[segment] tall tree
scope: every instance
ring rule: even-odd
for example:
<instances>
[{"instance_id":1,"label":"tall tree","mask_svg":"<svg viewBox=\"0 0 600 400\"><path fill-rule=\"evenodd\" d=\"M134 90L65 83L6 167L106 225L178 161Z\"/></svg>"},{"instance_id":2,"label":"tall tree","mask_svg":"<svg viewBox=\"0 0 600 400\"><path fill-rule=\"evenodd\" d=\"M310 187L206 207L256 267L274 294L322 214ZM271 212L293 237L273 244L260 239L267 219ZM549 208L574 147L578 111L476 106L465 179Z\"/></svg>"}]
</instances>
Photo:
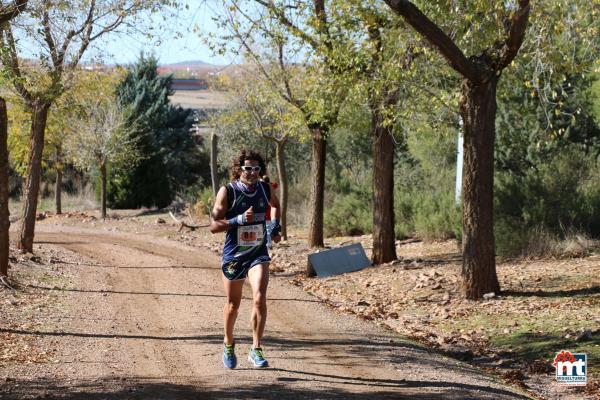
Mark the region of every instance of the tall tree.
<instances>
[{"instance_id":1,"label":"tall tree","mask_svg":"<svg viewBox=\"0 0 600 400\"><path fill-rule=\"evenodd\" d=\"M10 216L8 204L9 198L9 162L7 142L8 132L8 118L5 100L0 97L0 276L8 276L9 240Z\"/></svg>"},{"instance_id":2,"label":"tall tree","mask_svg":"<svg viewBox=\"0 0 600 400\"><path fill-rule=\"evenodd\" d=\"M8 138L8 118L6 104L4 98L0 97L0 278L8 276L9 239L10 215L8 206L9 194L9 161L8 146L7 142ZM8 3L0 2L0 30L4 30L9 21L25 10L28 0L18 0ZM0 52L7 50L2 45Z\"/></svg>"},{"instance_id":3,"label":"tall tree","mask_svg":"<svg viewBox=\"0 0 600 400\"><path fill-rule=\"evenodd\" d=\"M462 80L460 110L464 124L464 170L462 186L463 240L463 292L467 298L479 298L486 292L500 290L495 268L493 223L492 219L495 128L498 83L501 75L530 70L525 83L537 93L542 102L546 102L555 83L563 79L564 73L584 72L597 57L600 4L587 1L539 1L533 9L527 0L491 3L476 0L462 3L454 2L419 2L420 8L406 0L384 0L388 5L430 43ZM518 53L522 54L522 62L513 61Z\"/></svg>"},{"instance_id":4,"label":"tall tree","mask_svg":"<svg viewBox=\"0 0 600 400\"><path fill-rule=\"evenodd\" d=\"M35 221L41 174L42 155L45 142L45 132L49 109L53 104L68 88L72 80L73 72L92 43L101 37L116 30L142 11L147 9L156 10L160 5L162 0L81 0L74 2L62 0L56 1L37 0L29 4L27 11L14 20L10 24L2 33L0 44L8 50L0 54L3 71L10 76L13 88L23 99L32 112L29 153L22 213L22 222L17 246L23 251L33 251ZM29 68L28 64L22 62L22 39L40 46L38 63L43 72L39 74L39 68Z\"/></svg>"},{"instance_id":5,"label":"tall tree","mask_svg":"<svg viewBox=\"0 0 600 400\"><path fill-rule=\"evenodd\" d=\"M75 128L74 134L69 136L66 149L70 157L77 166L87 169L97 168L100 174L101 186L101 217L106 219L106 211L107 165L118 160L131 166L135 165L137 161L136 145L133 139L128 136L124 128L125 122L123 112L114 101L103 101L98 99L90 101L82 107L81 115L72 122Z\"/></svg>"},{"instance_id":6,"label":"tall tree","mask_svg":"<svg viewBox=\"0 0 600 400\"><path fill-rule=\"evenodd\" d=\"M346 28L355 40L347 40L350 46L345 53L335 55L341 64L340 73L345 80L349 74L351 81L345 83L361 86L366 94L366 102L371 115L371 133L372 141L371 150L373 161L373 183L372 187L373 209L373 245L372 260L375 265L396 260L394 200L394 156L396 152L396 141L394 137L394 130L400 123L400 119L394 117L396 108L401 101L406 83L406 75L410 74L415 53L414 40L405 29L401 20L385 7L378 3L362 1L336 3L343 12L335 14L337 18L336 25ZM404 54L404 59L398 62L398 54Z\"/></svg>"},{"instance_id":7,"label":"tall tree","mask_svg":"<svg viewBox=\"0 0 600 400\"><path fill-rule=\"evenodd\" d=\"M129 69L124 79L117 87L117 96L119 105L127 109L125 128L138 147L141 157L138 164L133 168L127 163L114 163L113 168L114 179L109 191L109 203L118 208L136 208L142 206L150 207L154 206L161 207L168 205L176 192L186 186L195 182L199 176L195 171L199 171L202 164L206 162L206 155L200 152L193 140L190 130L194 122L192 111L170 103L172 76L159 76L158 71L158 60L154 57L146 57L142 55L138 62Z\"/></svg>"},{"instance_id":8,"label":"tall tree","mask_svg":"<svg viewBox=\"0 0 600 400\"><path fill-rule=\"evenodd\" d=\"M435 48L462 77L462 100L460 105L461 113L464 123L464 169L462 189L462 198L463 292L467 298L476 299L489 292L499 292L500 288L496 272L493 224L493 162L495 131L496 101L496 88L502 72L515 58L524 40L530 11L529 0L519 0L518 4L506 2L491 10L500 14L499 20L504 26L499 38L491 45L482 49L478 54L467 57L452 38L410 1L402 0L384 0L389 7L401 16Z\"/></svg>"}]
</instances>

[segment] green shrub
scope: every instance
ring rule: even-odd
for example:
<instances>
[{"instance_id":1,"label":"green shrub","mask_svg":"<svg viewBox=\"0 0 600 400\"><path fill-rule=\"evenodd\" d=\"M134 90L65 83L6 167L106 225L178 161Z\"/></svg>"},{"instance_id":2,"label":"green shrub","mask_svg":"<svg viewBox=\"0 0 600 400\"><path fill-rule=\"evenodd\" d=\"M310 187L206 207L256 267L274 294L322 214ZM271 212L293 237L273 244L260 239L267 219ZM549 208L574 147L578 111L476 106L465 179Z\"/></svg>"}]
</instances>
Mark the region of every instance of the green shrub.
<instances>
[{"instance_id":1,"label":"green shrub","mask_svg":"<svg viewBox=\"0 0 600 400\"><path fill-rule=\"evenodd\" d=\"M527 242L530 242L535 235L528 231L517 218L496 218L494 225L495 242L496 250L496 254L505 257L512 257L522 255Z\"/></svg>"},{"instance_id":2,"label":"green shrub","mask_svg":"<svg viewBox=\"0 0 600 400\"><path fill-rule=\"evenodd\" d=\"M395 234L397 239L403 239L414 235L415 229L413 216L414 210L414 200L412 192L401 190L397 190L395 194L395 202L394 206L395 212Z\"/></svg>"},{"instance_id":3,"label":"green shrub","mask_svg":"<svg viewBox=\"0 0 600 400\"><path fill-rule=\"evenodd\" d=\"M423 193L419 196L415 197L416 204L414 216L414 223L416 234L420 237L426 240L443 240L456 237L460 226L460 216L459 207L455 204L454 193L449 192L441 193Z\"/></svg>"},{"instance_id":4,"label":"green shrub","mask_svg":"<svg viewBox=\"0 0 600 400\"><path fill-rule=\"evenodd\" d=\"M454 200L454 195L450 192L438 192L425 188L419 190L407 191L396 191L395 212L396 221L395 228L397 238L404 238L412 236L417 236L425 240L442 240L460 236L460 211Z\"/></svg>"},{"instance_id":5,"label":"green shrub","mask_svg":"<svg viewBox=\"0 0 600 400\"><path fill-rule=\"evenodd\" d=\"M324 230L326 236L334 236L338 235L349 236L363 235L372 232L372 203L370 199L366 198L364 193L356 192L352 192L348 194L339 194L335 196L331 204L326 208Z\"/></svg>"},{"instance_id":6,"label":"green shrub","mask_svg":"<svg viewBox=\"0 0 600 400\"><path fill-rule=\"evenodd\" d=\"M600 237L600 173L598 162L593 154L589 154L577 147L571 146L552 158L521 175L506 173L498 173L495 184L495 220L496 254L503 256L537 256L555 253L556 244L562 241L574 232L578 232L594 237Z\"/></svg>"}]
</instances>

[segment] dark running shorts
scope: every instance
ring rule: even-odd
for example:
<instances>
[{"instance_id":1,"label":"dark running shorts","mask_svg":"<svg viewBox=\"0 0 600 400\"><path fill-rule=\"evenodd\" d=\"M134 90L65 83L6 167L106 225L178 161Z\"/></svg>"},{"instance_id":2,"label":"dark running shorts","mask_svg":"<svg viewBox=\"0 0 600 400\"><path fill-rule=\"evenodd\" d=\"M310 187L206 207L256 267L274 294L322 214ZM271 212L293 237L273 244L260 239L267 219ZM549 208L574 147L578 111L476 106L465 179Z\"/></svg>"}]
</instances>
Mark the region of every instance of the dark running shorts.
<instances>
[{"instance_id":1,"label":"dark running shorts","mask_svg":"<svg viewBox=\"0 0 600 400\"><path fill-rule=\"evenodd\" d=\"M244 260L233 260L222 264L222 270L225 277L229 280L240 280L245 279L248 275L249 270L256 265L260 264L269 263L271 260L268 255L262 255L255 258Z\"/></svg>"}]
</instances>

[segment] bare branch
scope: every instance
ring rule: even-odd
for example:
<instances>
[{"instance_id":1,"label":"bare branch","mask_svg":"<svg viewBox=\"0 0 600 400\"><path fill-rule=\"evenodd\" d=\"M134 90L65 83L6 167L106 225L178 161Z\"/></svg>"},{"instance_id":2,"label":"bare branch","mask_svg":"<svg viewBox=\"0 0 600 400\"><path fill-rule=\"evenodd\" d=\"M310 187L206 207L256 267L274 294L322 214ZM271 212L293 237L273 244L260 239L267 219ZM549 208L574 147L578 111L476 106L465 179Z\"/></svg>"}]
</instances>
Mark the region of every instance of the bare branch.
<instances>
[{"instance_id":1,"label":"bare branch","mask_svg":"<svg viewBox=\"0 0 600 400\"><path fill-rule=\"evenodd\" d=\"M318 40L314 38L305 31L301 29L291 22L289 18L286 16L284 11L276 6L272 1L260 0L253 0L257 3L268 9L277 19L280 23L289 29L290 33L300 38L305 42L309 44L313 49L318 49L319 45Z\"/></svg>"},{"instance_id":2,"label":"bare branch","mask_svg":"<svg viewBox=\"0 0 600 400\"><path fill-rule=\"evenodd\" d=\"M246 38L235 28L235 24L231 18L230 23L234 34L240 42L240 43L253 60L255 65L258 67L259 71L263 76L272 88L277 92L287 101L291 102L291 99L288 98L286 93L282 92L280 88L267 71L260 59L257 55L248 44Z\"/></svg>"},{"instance_id":3,"label":"bare branch","mask_svg":"<svg viewBox=\"0 0 600 400\"><path fill-rule=\"evenodd\" d=\"M25 10L28 0L16 0L13 4L4 6L4 5L0 7L0 26L7 22L14 18L18 15Z\"/></svg>"},{"instance_id":4,"label":"bare branch","mask_svg":"<svg viewBox=\"0 0 600 400\"><path fill-rule=\"evenodd\" d=\"M371 25L367 25L367 31L369 39L375 48L372 50L371 59L371 63L367 66L366 71L369 76L373 76L376 71L379 70L382 60L382 41L381 34L379 26Z\"/></svg>"},{"instance_id":5,"label":"bare branch","mask_svg":"<svg viewBox=\"0 0 600 400\"><path fill-rule=\"evenodd\" d=\"M88 28L88 30L82 41L80 48L69 64L69 68L73 68L78 64L82 57L84 53L87 49L89 45L93 40L99 36L100 35L95 35L97 36L93 38L89 38L92 32L93 26L91 23Z\"/></svg>"},{"instance_id":6,"label":"bare branch","mask_svg":"<svg viewBox=\"0 0 600 400\"><path fill-rule=\"evenodd\" d=\"M102 35L113 31L120 26L123 21L124 21L125 15L126 14L122 14L117 17L113 22L104 27L101 31L94 35L89 38L89 42L96 40L96 39Z\"/></svg>"},{"instance_id":7,"label":"bare branch","mask_svg":"<svg viewBox=\"0 0 600 400\"><path fill-rule=\"evenodd\" d=\"M173 211L169 211L169 214L174 221L180 224L180 227L178 231L181 231L184 227L189 229L192 231L194 231L199 228L211 226L209 224L199 225L190 224L176 218L172 212Z\"/></svg>"},{"instance_id":8,"label":"bare branch","mask_svg":"<svg viewBox=\"0 0 600 400\"><path fill-rule=\"evenodd\" d=\"M283 75L282 79L284 85L285 91L282 91L263 65L259 58L249 46L244 38L238 30L234 28L235 24L230 13L230 24L236 36L240 41L243 48L250 54L261 73L269 83L280 95L284 99L291 104L299 108L301 107L301 102L293 95L289 80L289 75L285 66L283 54L283 47L284 45L281 39L264 27L260 28L262 32L272 38L277 46L279 67ZM253 19L241 9L236 1L231 2L238 12L248 21L254 26L258 26L259 22ZM252 29L248 33L248 37L249 35Z\"/></svg>"},{"instance_id":9,"label":"bare branch","mask_svg":"<svg viewBox=\"0 0 600 400\"><path fill-rule=\"evenodd\" d=\"M496 68L497 70L501 70L507 66L516 56L523 42L525 35L528 23L530 8L529 0L519 0L519 7L512 16L510 23L510 27L508 31L508 36L503 45L499 62Z\"/></svg>"},{"instance_id":10,"label":"bare branch","mask_svg":"<svg viewBox=\"0 0 600 400\"><path fill-rule=\"evenodd\" d=\"M285 89L287 97L283 96L287 101L292 104L299 108L301 107L301 102L294 95L291 89L291 86L289 80L289 74L285 66L283 51L283 43L277 41L278 57L279 67L282 73L284 84Z\"/></svg>"},{"instance_id":11,"label":"bare branch","mask_svg":"<svg viewBox=\"0 0 600 400\"><path fill-rule=\"evenodd\" d=\"M95 5L95 0L90 1L90 7L85 21L84 21L81 26L78 30L73 29L67 34L65 42L62 49L63 53L66 51L70 42L74 37L79 35L84 32L87 28L89 24L93 22L93 13Z\"/></svg>"},{"instance_id":12,"label":"bare branch","mask_svg":"<svg viewBox=\"0 0 600 400\"><path fill-rule=\"evenodd\" d=\"M0 276L0 283L7 288L14 291L15 290L16 290L11 284L9 281L7 276Z\"/></svg>"},{"instance_id":13,"label":"bare branch","mask_svg":"<svg viewBox=\"0 0 600 400\"><path fill-rule=\"evenodd\" d=\"M13 84L17 92L26 102L30 107L33 102L33 98L31 94L22 83L23 79L20 67L15 43L11 27L9 26L2 31L2 48L7 44L8 52L0 52L2 58L2 62L9 68L13 76L14 74ZM6 38L6 43L4 43Z\"/></svg>"},{"instance_id":14,"label":"bare branch","mask_svg":"<svg viewBox=\"0 0 600 400\"><path fill-rule=\"evenodd\" d=\"M59 62L56 45L51 32L49 15L48 8L44 6L43 14L42 23L44 34L44 38L49 49L54 68L57 69L59 66Z\"/></svg>"},{"instance_id":15,"label":"bare branch","mask_svg":"<svg viewBox=\"0 0 600 400\"><path fill-rule=\"evenodd\" d=\"M74 33L73 37L84 32L85 32L80 48L73 60L69 63L69 67L72 68L76 66L83 55L88 46L90 42L90 36L92 32L93 28L94 13L95 7L95 0L91 0L90 5L86 19L81 28L77 32L73 31L70 33ZM64 59L65 53L63 52L62 56ZM64 47L64 48L66 52L66 47ZM64 42L67 44L67 41Z\"/></svg>"},{"instance_id":16,"label":"bare branch","mask_svg":"<svg viewBox=\"0 0 600 400\"><path fill-rule=\"evenodd\" d=\"M268 139L272 138L272 136L267 134L263 125L263 120L260 112L257 108L255 104L246 97L245 99L246 105L250 110L252 115L254 118L257 125L257 127L260 132L262 137L266 139Z\"/></svg>"},{"instance_id":17,"label":"bare branch","mask_svg":"<svg viewBox=\"0 0 600 400\"><path fill-rule=\"evenodd\" d=\"M315 10L315 15L317 19L318 23L318 33L324 37L324 43L327 50L332 51L332 43L330 37L329 28L325 6L325 0L314 0L313 2Z\"/></svg>"},{"instance_id":18,"label":"bare branch","mask_svg":"<svg viewBox=\"0 0 600 400\"><path fill-rule=\"evenodd\" d=\"M480 79L476 67L464 54L450 38L433 22L422 13L414 4L407 0L384 0L389 7L406 20L410 25L433 45L455 70L468 79L475 82Z\"/></svg>"}]
</instances>

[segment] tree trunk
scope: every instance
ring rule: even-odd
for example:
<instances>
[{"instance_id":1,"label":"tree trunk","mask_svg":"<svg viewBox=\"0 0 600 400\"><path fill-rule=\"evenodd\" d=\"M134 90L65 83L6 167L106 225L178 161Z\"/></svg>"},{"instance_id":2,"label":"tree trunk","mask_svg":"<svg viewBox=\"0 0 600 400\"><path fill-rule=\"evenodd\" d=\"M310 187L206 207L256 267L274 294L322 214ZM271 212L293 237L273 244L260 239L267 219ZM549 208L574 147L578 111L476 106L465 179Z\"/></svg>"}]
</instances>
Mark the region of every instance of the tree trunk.
<instances>
[{"instance_id":1,"label":"tree trunk","mask_svg":"<svg viewBox=\"0 0 600 400\"><path fill-rule=\"evenodd\" d=\"M9 166L7 140L8 132L8 120L5 100L0 97L0 276L8 276L9 241L10 215L8 206L9 196Z\"/></svg>"},{"instance_id":2,"label":"tree trunk","mask_svg":"<svg viewBox=\"0 0 600 400\"><path fill-rule=\"evenodd\" d=\"M107 179L106 164L106 160L102 160L100 164L101 184L101 218L104 219L106 218L106 195Z\"/></svg>"},{"instance_id":3,"label":"tree trunk","mask_svg":"<svg viewBox=\"0 0 600 400\"><path fill-rule=\"evenodd\" d=\"M62 214L62 164L61 153L60 149L56 149L56 173L55 192L55 196L56 214L58 215Z\"/></svg>"},{"instance_id":4,"label":"tree trunk","mask_svg":"<svg viewBox=\"0 0 600 400\"><path fill-rule=\"evenodd\" d=\"M327 131L322 127L311 128L312 138L312 164L311 168L312 176L312 187L310 200L311 206L311 217L309 229L308 244L312 247L324 247L323 234L323 222L324 200L326 147L326 137Z\"/></svg>"},{"instance_id":5,"label":"tree trunk","mask_svg":"<svg viewBox=\"0 0 600 400\"><path fill-rule=\"evenodd\" d=\"M211 135L211 142L210 161L211 177L213 193L216 199L216 197L219 187L218 179L217 174L218 147L218 136L213 132Z\"/></svg>"},{"instance_id":6,"label":"tree trunk","mask_svg":"<svg viewBox=\"0 0 600 400\"><path fill-rule=\"evenodd\" d=\"M464 159L464 168L462 186L462 235L463 245L462 289L466 298L471 299L481 298L485 293L493 292L498 293L500 289L495 266L495 247L493 227L493 176L496 104L496 96L497 76L492 76L488 82L475 84L467 80L463 80L461 110L465 128L463 149Z\"/></svg>"},{"instance_id":7,"label":"tree trunk","mask_svg":"<svg viewBox=\"0 0 600 400\"><path fill-rule=\"evenodd\" d=\"M287 240L287 212L288 190L288 186L286 169L285 164L285 156L284 151L285 141L276 141L276 155L280 186L280 199L279 197L281 208L280 212L281 216L281 235L283 240Z\"/></svg>"},{"instance_id":8,"label":"tree trunk","mask_svg":"<svg viewBox=\"0 0 600 400\"><path fill-rule=\"evenodd\" d=\"M372 111L372 130L373 142L372 146L373 160L373 247L372 260L373 264L387 263L396 259L395 238L394 188L394 159L395 145L391 126L383 126L383 117L376 107Z\"/></svg>"},{"instance_id":9,"label":"tree trunk","mask_svg":"<svg viewBox=\"0 0 600 400\"><path fill-rule=\"evenodd\" d=\"M30 136L29 153L24 191L23 196L22 221L19 238L17 245L19 249L24 252L32 252L34 236L37 206L40 184L42 166L41 166L44 143L45 130L50 103L35 103L33 107L31 132Z\"/></svg>"}]
</instances>

